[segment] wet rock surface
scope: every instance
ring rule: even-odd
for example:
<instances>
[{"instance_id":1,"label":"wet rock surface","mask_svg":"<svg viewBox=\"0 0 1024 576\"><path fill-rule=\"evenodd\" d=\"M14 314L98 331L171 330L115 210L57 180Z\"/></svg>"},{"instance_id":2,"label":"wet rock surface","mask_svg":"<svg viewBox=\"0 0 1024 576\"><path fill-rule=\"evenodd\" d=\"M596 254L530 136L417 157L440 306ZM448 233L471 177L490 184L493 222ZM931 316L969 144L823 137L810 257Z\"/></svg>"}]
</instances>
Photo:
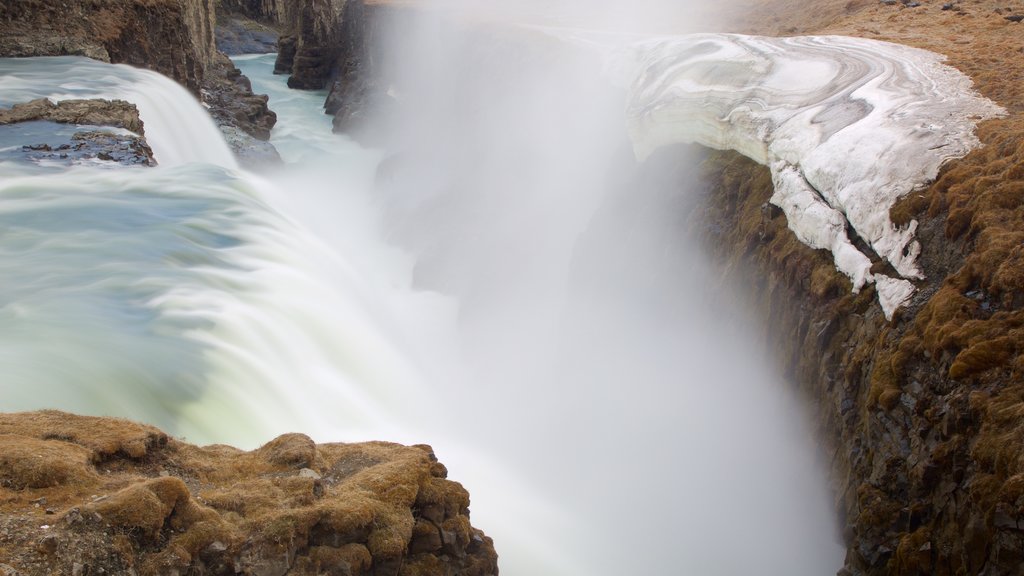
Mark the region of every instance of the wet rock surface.
<instances>
[{"instance_id":1,"label":"wet rock surface","mask_svg":"<svg viewBox=\"0 0 1024 576\"><path fill-rule=\"evenodd\" d=\"M32 163L51 166L63 166L93 162L104 164L128 166L156 166L153 154L144 137L144 126L134 105L125 101L93 99L68 100L55 103L45 99L38 99L0 110L0 160Z\"/></svg>"},{"instance_id":2,"label":"wet rock surface","mask_svg":"<svg viewBox=\"0 0 1024 576\"><path fill-rule=\"evenodd\" d=\"M228 127L240 130L259 140L265 141L269 139L271 130L276 123L276 114L268 108L268 96L253 93L250 81L223 55L214 67L217 72L205 84L201 94L201 99L207 106L212 117L221 128Z\"/></svg>"},{"instance_id":3,"label":"wet rock surface","mask_svg":"<svg viewBox=\"0 0 1024 576\"><path fill-rule=\"evenodd\" d=\"M183 84L206 103L218 124L241 130L260 140L267 140L277 117L267 108L265 96L254 95L248 82L215 45L216 15L214 9L216 3L208 0L155 0L151 2L136 2L132 0L95 0L88 2L56 3L39 0L0 1L0 57L21 56L82 55L109 62L129 64L157 71Z\"/></svg>"},{"instance_id":4,"label":"wet rock surface","mask_svg":"<svg viewBox=\"0 0 1024 576\"><path fill-rule=\"evenodd\" d=\"M54 144L43 143L27 144L13 150L0 151L0 160L9 160L29 162L51 166L67 166L88 163L92 161L115 164L122 166L156 166L152 151L143 138L135 135L111 132L100 129L90 129L76 132L65 142ZM0 135L4 131L0 127Z\"/></svg>"},{"instance_id":5,"label":"wet rock surface","mask_svg":"<svg viewBox=\"0 0 1024 576\"><path fill-rule=\"evenodd\" d=\"M498 573L492 541L469 523L469 495L461 485L450 480L428 446L409 447L388 443L316 444L301 434L287 434L249 453L222 445L196 447L171 438L155 428L117 419L84 417L52 411L0 415L0 561L5 569L21 575L66 574L300 574L484 576Z\"/></svg>"},{"instance_id":6,"label":"wet rock surface","mask_svg":"<svg viewBox=\"0 0 1024 576\"><path fill-rule=\"evenodd\" d=\"M279 42L278 58L275 67L275 73L289 74L288 87L300 89L321 89L326 87L331 76L345 40L342 31L344 18L343 13L351 2L344 0L301 0L292 7L282 12L277 13L283 29Z\"/></svg>"},{"instance_id":7,"label":"wet rock surface","mask_svg":"<svg viewBox=\"0 0 1024 576\"><path fill-rule=\"evenodd\" d=\"M216 30L216 43L218 50L229 56L248 54L254 54L275 53L278 48L277 43L279 31L258 22L243 17L226 15L218 16L218 24Z\"/></svg>"}]
</instances>

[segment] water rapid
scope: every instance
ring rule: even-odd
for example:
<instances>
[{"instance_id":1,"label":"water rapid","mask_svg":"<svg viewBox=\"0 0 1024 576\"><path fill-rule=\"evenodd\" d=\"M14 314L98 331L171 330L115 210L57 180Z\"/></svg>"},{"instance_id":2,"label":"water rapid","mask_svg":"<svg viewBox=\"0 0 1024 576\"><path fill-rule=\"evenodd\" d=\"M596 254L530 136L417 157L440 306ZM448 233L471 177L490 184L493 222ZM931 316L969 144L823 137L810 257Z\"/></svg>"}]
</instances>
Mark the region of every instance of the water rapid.
<instances>
[{"instance_id":1,"label":"water rapid","mask_svg":"<svg viewBox=\"0 0 1024 576\"><path fill-rule=\"evenodd\" d=\"M431 443L452 474L473 493L473 522L494 537L506 575L662 574L811 576L832 573L841 562L824 482L797 408L732 298L707 281L714 269L692 245L680 221L693 204L668 182L646 181L614 135L615 125L591 122L617 106L616 95L588 91L584 100L560 82L556 88L579 109L577 116L554 112L550 93L509 94L478 109L480 125L448 125L452 134L491 124L507 137L473 145L495 153L476 165L458 164L461 151L429 123L451 121L443 113L415 120L437 136L436 156L415 156L392 178L376 178L385 154L331 134L320 94L289 91L272 72L272 55L236 61L280 117L272 139L288 164L261 177L242 172L209 135L206 114L189 95L169 90L153 73L73 59L0 60L0 103L38 98L117 96L137 102L160 168L111 170L82 166L37 175L0 163L0 319L2 410L54 408L143 419L196 442L227 442L250 448L284 431L304 431L319 441L388 440ZM490 107L537 118L491 118ZM542 140L527 127L536 124L554 127Z\"/></svg>"}]
</instances>

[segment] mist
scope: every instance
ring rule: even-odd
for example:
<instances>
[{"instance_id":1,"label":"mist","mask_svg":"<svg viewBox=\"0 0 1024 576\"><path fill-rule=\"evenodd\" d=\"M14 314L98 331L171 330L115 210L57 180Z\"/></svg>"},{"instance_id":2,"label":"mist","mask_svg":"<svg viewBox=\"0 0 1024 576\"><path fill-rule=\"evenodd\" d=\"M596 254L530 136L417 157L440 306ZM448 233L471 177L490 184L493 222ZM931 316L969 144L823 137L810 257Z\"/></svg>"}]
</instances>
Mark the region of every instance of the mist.
<instances>
[{"instance_id":1,"label":"mist","mask_svg":"<svg viewBox=\"0 0 1024 576\"><path fill-rule=\"evenodd\" d=\"M363 242L356 236L383 238L391 266L376 266L380 286L405 286L418 300L395 304L398 332L433 398L431 417L405 425L422 429L452 474L473 493L473 521L495 539L503 575L654 574L808 576L834 573L841 564L841 550L825 474L801 407L763 347L765 329L747 316L742 294L718 283L719 273L701 250L694 215L701 205L700 149L668 148L641 164L636 161L624 126L624 94L605 77L603 57L567 29L625 32L690 30L716 21L693 6L655 2L623 5L570 2L445 3L447 11L395 10L378 51L379 94L358 133L381 153L372 200L357 210L337 200L291 198L291 213L343 252ZM339 219L324 218L327 203Z\"/></svg>"}]
</instances>

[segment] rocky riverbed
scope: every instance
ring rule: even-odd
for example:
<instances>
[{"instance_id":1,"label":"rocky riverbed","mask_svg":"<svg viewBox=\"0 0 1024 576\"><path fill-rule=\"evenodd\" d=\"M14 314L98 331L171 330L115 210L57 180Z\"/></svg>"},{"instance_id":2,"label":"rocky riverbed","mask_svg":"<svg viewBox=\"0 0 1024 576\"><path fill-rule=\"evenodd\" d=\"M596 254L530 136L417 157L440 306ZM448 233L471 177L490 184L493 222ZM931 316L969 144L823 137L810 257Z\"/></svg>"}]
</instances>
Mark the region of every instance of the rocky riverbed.
<instances>
[{"instance_id":1,"label":"rocky riverbed","mask_svg":"<svg viewBox=\"0 0 1024 576\"><path fill-rule=\"evenodd\" d=\"M64 166L89 162L108 163L125 166L152 166L156 164L152 151L145 140L143 124L135 105L124 101L95 99L66 100L54 103L46 99L37 99L5 109L0 108L0 160L51 166Z\"/></svg>"}]
</instances>

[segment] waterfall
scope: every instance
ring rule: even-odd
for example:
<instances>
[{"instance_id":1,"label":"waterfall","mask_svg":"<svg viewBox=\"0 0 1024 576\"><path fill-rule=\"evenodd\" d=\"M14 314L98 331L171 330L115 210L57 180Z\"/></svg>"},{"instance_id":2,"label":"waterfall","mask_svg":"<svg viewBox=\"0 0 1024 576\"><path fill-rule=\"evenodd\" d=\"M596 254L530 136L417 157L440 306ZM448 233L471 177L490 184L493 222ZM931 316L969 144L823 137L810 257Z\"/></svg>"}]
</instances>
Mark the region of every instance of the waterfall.
<instances>
[{"instance_id":1,"label":"waterfall","mask_svg":"<svg viewBox=\"0 0 1024 576\"><path fill-rule=\"evenodd\" d=\"M192 163L207 163L228 168L238 167L234 157L211 119L183 86L156 72L119 64L111 65L82 57L63 56L26 59L0 59L0 107L40 98L47 98L53 101L72 99L121 99L134 103L139 110L148 141L158 162L163 166L175 166Z\"/></svg>"},{"instance_id":2,"label":"waterfall","mask_svg":"<svg viewBox=\"0 0 1024 576\"><path fill-rule=\"evenodd\" d=\"M437 144L423 157L411 142L406 161L387 183L374 178L383 154L330 134L316 94L291 93L271 72L272 56L237 61L280 116L273 138L290 164L263 177L239 171L197 103L157 74L71 58L0 61L0 103L40 98L121 97L137 103L160 168L103 170L85 166L28 176L0 163L0 267L0 353L3 359L2 410L52 408L144 419L195 442L227 442L250 448L284 431L304 431L319 441L388 440L429 443L473 496L473 522L495 537L504 575L657 574L808 576L832 572L841 562L826 490L798 411L762 350L749 339L741 307L705 282L714 270L680 229L678 215L693 206L668 185L650 186L633 162L614 122L593 122L621 104L621 95L598 88L588 71L567 78L545 75L552 88L521 92L463 84L468 99L499 95L462 124L451 117L466 112L441 98L423 100L447 109L419 109L409 125ZM459 163L467 138L477 129L502 133L502 139L472 140L478 165ZM431 82L456 86L464 79L434 77Z\"/></svg>"}]
</instances>

